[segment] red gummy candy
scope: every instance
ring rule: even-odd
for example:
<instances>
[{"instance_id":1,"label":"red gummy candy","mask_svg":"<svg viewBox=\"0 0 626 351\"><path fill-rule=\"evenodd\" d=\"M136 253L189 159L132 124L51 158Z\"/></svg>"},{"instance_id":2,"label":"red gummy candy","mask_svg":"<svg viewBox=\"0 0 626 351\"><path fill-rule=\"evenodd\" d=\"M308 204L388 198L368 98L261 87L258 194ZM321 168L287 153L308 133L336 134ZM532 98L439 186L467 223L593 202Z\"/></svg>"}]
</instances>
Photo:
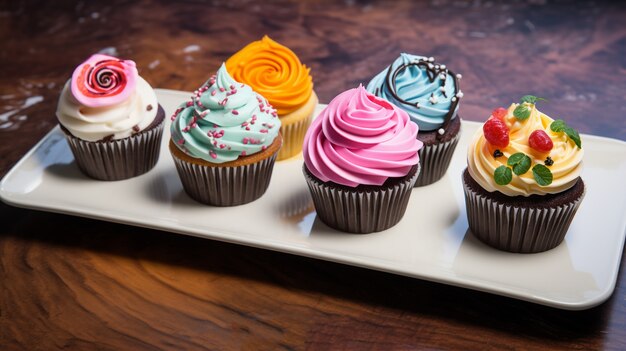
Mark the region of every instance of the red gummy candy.
<instances>
[{"instance_id":1,"label":"red gummy candy","mask_svg":"<svg viewBox=\"0 0 626 351\"><path fill-rule=\"evenodd\" d=\"M491 118L487 120L483 126L483 132L486 139L490 144L499 148L506 148L509 143L509 129L502 119L495 118Z\"/></svg>"},{"instance_id":2,"label":"red gummy candy","mask_svg":"<svg viewBox=\"0 0 626 351\"><path fill-rule=\"evenodd\" d=\"M503 120L504 118L507 114L508 110L502 107L500 107L495 109L492 112L492 116L498 119Z\"/></svg>"},{"instance_id":3,"label":"red gummy candy","mask_svg":"<svg viewBox=\"0 0 626 351\"><path fill-rule=\"evenodd\" d=\"M541 152L549 152L553 147L553 142L544 130L534 130L530 135L528 141L530 147L535 150Z\"/></svg>"}]
</instances>

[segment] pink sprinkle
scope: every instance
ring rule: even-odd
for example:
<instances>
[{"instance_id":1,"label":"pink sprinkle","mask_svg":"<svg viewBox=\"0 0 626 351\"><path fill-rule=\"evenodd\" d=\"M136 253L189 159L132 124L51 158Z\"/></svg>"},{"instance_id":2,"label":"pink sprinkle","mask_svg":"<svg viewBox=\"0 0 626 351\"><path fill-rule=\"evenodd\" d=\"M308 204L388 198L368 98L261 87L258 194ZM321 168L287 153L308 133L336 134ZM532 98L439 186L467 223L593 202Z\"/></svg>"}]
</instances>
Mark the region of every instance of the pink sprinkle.
<instances>
[{"instance_id":1,"label":"pink sprinkle","mask_svg":"<svg viewBox=\"0 0 626 351\"><path fill-rule=\"evenodd\" d=\"M265 146L264 144L262 147L262 150L266 150L267 148L266 144Z\"/></svg>"},{"instance_id":2,"label":"pink sprinkle","mask_svg":"<svg viewBox=\"0 0 626 351\"><path fill-rule=\"evenodd\" d=\"M197 123L193 123L191 126L191 128L197 128Z\"/></svg>"},{"instance_id":3,"label":"pink sprinkle","mask_svg":"<svg viewBox=\"0 0 626 351\"><path fill-rule=\"evenodd\" d=\"M240 87L242 88L246 85L243 84L241 84Z\"/></svg>"},{"instance_id":4,"label":"pink sprinkle","mask_svg":"<svg viewBox=\"0 0 626 351\"><path fill-rule=\"evenodd\" d=\"M189 127L188 126L184 128L183 127L182 132L188 132L189 131Z\"/></svg>"},{"instance_id":5,"label":"pink sprinkle","mask_svg":"<svg viewBox=\"0 0 626 351\"><path fill-rule=\"evenodd\" d=\"M221 87L219 88L220 92L224 92L225 90L225 88Z\"/></svg>"},{"instance_id":6,"label":"pink sprinkle","mask_svg":"<svg viewBox=\"0 0 626 351\"><path fill-rule=\"evenodd\" d=\"M236 110L232 110L232 114L234 115L238 115L240 113Z\"/></svg>"},{"instance_id":7,"label":"pink sprinkle","mask_svg":"<svg viewBox=\"0 0 626 351\"><path fill-rule=\"evenodd\" d=\"M234 85L230 85L230 89L232 90L236 88L235 87Z\"/></svg>"},{"instance_id":8,"label":"pink sprinkle","mask_svg":"<svg viewBox=\"0 0 626 351\"><path fill-rule=\"evenodd\" d=\"M268 130L266 129L261 129L260 132L263 133L268 133Z\"/></svg>"},{"instance_id":9,"label":"pink sprinkle","mask_svg":"<svg viewBox=\"0 0 626 351\"><path fill-rule=\"evenodd\" d=\"M212 152L210 152L210 156L214 159L218 158L217 157L216 153Z\"/></svg>"},{"instance_id":10,"label":"pink sprinkle","mask_svg":"<svg viewBox=\"0 0 626 351\"><path fill-rule=\"evenodd\" d=\"M275 112L273 112L272 115L273 117L277 117L277 113Z\"/></svg>"},{"instance_id":11,"label":"pink sprinkle","mask_svg":"<svg viewBox=\"0 0 626 351\"><path fill-rule=\"evenodd\" d=\"M248 144L250 140L248 137L244 137L246 138L243 138L243 144Z\"/></svg>"},{"instance_id":12,"label":"pink sprinkle","mask_svg":"<svg viewBox=\"0 0 626 351\"><path fill-rule=\"evenodd\" d=\"M214 90L211 92L211 96L215 96L217 92L218 91Z\"/></svg>"},{"instance_id":13,"label":"pink sprinkle","mask_svg":"<svg viewBox=\"0 0 626 351\"><path fill-rule=\"evenodd\" d=\"M178 144L181 145L183 145L185 142L185 140L181 138L181 139L178 140Z\"/></svg>"},{"instance_id":14,"label":"pink sprinkle","mask_svg":"<svg viewBox=\"0 0 626 351\"><path fill-rule=\"evenodd\" d=\"M246 122L244 122L240 125L243 127L247 126L248 124L247 120Z\"/></svg>"},{"instance_id":15,"label":"pink sprinkle","mask_svg":"<svg viewBox=\"0 0 626 351\"><path fill-rule=\"evenodd\" d=\"M250 127L245 127L245 128L248 132L250 129Z\"/></svg>"},{"instance_id":16,"label":"pink sprinkle","mask_svg":"<svg viewBox=\"0 0 626 351\"><path fill-rule=\"evenodd\" d=\"M226 146L225 144L221 144L219 145L220 149L224 149Z\"/></svg>"},{"instance_id":17,"label":"pink sprinkle","mask_svg":"<svg viewBox=\"0 0 626 351\"><path fill-rule=\"evenodd\" d=\"M242 151L241 154L241 156L246 156L246 151Z\"/></svg>"},{"instance_id":18,"label":"pink sprinkle","mask_svg":"<svg viewBox=\"0 0 626 351\"><path fill-rule=\"evenodd\" d=\"M217 128L218 126L219 125L215 124L214 123L213 128Z\"/></svg>"},{"instance_id":19,"label":"pink sprinkle","mask_svg":"<svg viewBox=\"0 0 626 351\"><path fill-rule=\"evenodd\" d=\"M193 102L191 101L189 101L186 103L186 107L191 107L193 104Z\"/></svg>"},{"instance_id":20,"label":"pink sprinkle","mask_svg":"<svg viewBox=\"0 0 626 351\"><path fill-rule=\"evenodd\" d=\"M213 141L213 145L216 146L218 146L218 142L217 141Z\"/></svg>"}]
</instances>

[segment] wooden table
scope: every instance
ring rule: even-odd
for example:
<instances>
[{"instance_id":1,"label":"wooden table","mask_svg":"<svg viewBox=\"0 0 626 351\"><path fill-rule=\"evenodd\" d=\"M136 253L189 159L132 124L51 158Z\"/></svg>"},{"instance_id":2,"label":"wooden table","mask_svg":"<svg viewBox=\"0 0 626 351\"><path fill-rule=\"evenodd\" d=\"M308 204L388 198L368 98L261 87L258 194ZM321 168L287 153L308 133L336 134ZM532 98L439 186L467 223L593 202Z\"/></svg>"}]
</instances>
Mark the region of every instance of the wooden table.
<instances>
[{"instance_id":1,"label":"wooden table","mask_svg":"<svg viewBox=\"0 0 626 351\"><path fill-rule=\"evenodd\" d=\"M219 242L69 216L19 209L0 203L0 350L131 350L174 349L316 350L503 349L626 349L626 283L623 264L613 297L601 306L582 312L563 311L479 292L332 263ZM155 87L193 91L232 53L265 33L294 50L311 69L320 101L327 102L338 93L366 81L403 51L432 56L463 74L461 115L467 120L485 120L492 108L507 104L530 92L550 100L541 107L549 115L562 117L582 132L625 140L626 44L626 6L609 2L531 1L506 5L490 1L379 2L375 1L282 1L271 4L255 4L242 1L176 3L146 0L135 3L118 1L92 2L3 1L0 6L0 177L56 124L55 111L59 91L76 65L97 50L136 60L142 76Z\"/></svg>"}]
</instances>

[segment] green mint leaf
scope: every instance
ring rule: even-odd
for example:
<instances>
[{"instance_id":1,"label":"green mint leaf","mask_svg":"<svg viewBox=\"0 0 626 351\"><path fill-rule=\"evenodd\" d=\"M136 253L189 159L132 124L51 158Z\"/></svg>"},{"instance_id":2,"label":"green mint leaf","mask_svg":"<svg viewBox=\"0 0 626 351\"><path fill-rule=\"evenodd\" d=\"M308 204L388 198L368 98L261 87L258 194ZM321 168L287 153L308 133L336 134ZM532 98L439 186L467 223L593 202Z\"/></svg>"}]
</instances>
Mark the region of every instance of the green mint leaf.
<instances>
[{"instance_id":1,"label":"green mint leaf","mask_svg":"<svg viewBox=\"0 0 626 351\"><path fill-rule=\"evenodd\" d=\"M521 103L525 103L534 104L538 101L546 101L546 99L538 97L531 95L525 95L520 99Z\"/></svg>"},{"instance_id":2,"label":"green mint leaf","mask_svg":"<svg viewBox=\"0 0 626 351\"><path fill-rule=\"evenodd\" d=\"M560 132L564 131L567 126L565 122L563 120L559 119L554 121L553 121L550 126L550 129L554 132Z\"/></svg>"},{"instance_id":3,"label":"green mint leaf","mask_svg":"<svg viewBox=\"0 0 626 351\"><path fill-rule=\"evenodd\" d=\"M551 184L553 180L553 176L551 171L545 166L541 164L536 164L533 168L532 170L535 181L541 186L546 186Z\"/></svg>"},{"instance_id":4,"label":"green mint leaf","mask_svg":"<svg viewBox=\"0 0 626 351\"><path fill-rule=\"evenodd\" d=\"M512 167L512 171L517 175L521 175L527 172L530 168L532 162L529 156L528 156L523 153L519 152L511 155L507 161L507 164Z\"/></svg>"},{"instance_id":5,"label":"green mint leaf","mask_svg":"<svg viewBox=\"0 0 626 351\"><path fill-rule=\"evenodd\" d=\"M525 120L530 117L531 110L526 105L522 104L520 104L514 109L514 113L513 113L516 118L521 121Z\"/></svg>"},{"instance_id":6,"label":"green mint leaf","mask_svg":"<svg viewBox=\"0 0 626 351\"><path fill-rule=\"evenodd\" d=\"M509 184L512 180L512 174L511 169L503 165L502 165L495 169L494 174L494 178L495 182L499 185L505 185Z\"/></svg>"},{"instance_id":7,"label":"green mint leaf","mask_svg":"<svg viewBox=\"0 0 626 351\"><path fill-rule=\"evenodd\" d=\"M567 125L564 129L565 134L573 141L580 150L581 147L581 139L579 133L574 129L568 126Z\"/></svg>"}]
</instances>

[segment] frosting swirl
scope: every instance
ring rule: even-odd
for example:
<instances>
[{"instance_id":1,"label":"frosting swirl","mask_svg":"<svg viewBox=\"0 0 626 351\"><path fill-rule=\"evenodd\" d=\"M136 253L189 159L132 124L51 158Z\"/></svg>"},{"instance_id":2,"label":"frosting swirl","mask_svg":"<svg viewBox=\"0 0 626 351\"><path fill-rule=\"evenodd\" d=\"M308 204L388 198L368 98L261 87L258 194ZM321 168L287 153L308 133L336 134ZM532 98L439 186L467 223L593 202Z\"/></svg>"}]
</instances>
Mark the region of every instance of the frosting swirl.
<instances>
[{"instance_id":1,"label":"frosting swirl","mask_svg":"<svg viewBox=\"0 0 626 351\"><path fill-rule=\"evenodd\" d=\"M216 75L211 77L204 85L195 92L190 101L181 105L172 116L171 133L172 139L181 150L193 157L202 159L212 163L222 163L235 160L240 156L250 155L266 149L278 135L281 124L276 112L266 99L254 92L250 86L237 82L229 75L223 63Z\"/></svg>"},{"instance_id":2,"label":"frosting swirl","mask_svg":"<svg viewBox=\"0 0 626 351\"><path fill-rule=\"evenodd\" d=\"M235 80L250 85L252 89L266 98L272 106L277 109L278 115L282 116L291 113L305 105L311 96L313 89L312 78L309 73L310 69L303 65L293 51L269 38L265 35L261 40L252 42L231 57L226 62L226 67Z\"/></svg>"},{"instance_id":3,"label":"frosting swirl","mask_svg":"<svg viewBox=\"0 0 626 351\"><path fill-rule=\"evenodd\" d=\"M423 145L421 141L417 140L418 126L411 122L407 113L386 101L368 93L362 86L344 92L335 97L313 122L306 134L303 147L303 155L307 169L317 178L325 182L331 181L344 186L355 187L359 185L382 185L389 177L404 177L419 160L418 151Z\"/></svg>"},{"instance_id":4,"label":"frosting swirl","mask_svg":"<svg viewBox=\"0 0 626 351\"><path fill-rule=\"evenodd\" d=\"M449 120L456 117L458 109L458 104L463 95L459 88L460 75L456 75L447 69L445 65L438 64L431 58L402 53L395 61L372 79L367 86L367 90L371 93L387 100L406 111L414 122L418 124L421 131L432 131L441 128Z\"/></svg>"},{"instance_id":5,"label":"frosting swirl","mask_svg":"<svg viewBox=\"0 0 626 351\"><path fill-rule=\"evenodd\" d=\"M56 114L60 124L74 136L87 141L98 141L108 139L120 139L128 137L145 129L153 123L157 115L158 109L158 103L153 88L142 78L131 74L118 76L107 83L111 86L110 94L106 93L99 95L84 95L79 91L78 95L74 95L73 88L77 86L84 86L76 89L92 89L85 86L85 77L90 77L96 80L107 81L102 75L108 75L108 64L104 64L93 66L89 63L83 63L76 69L72 78L65 84L58 102ZM122 60L103 55L94 55L86 62L105 62L114 61L116 67L125 65L136 75L134 61ZM104 56L108 60L101 60ZM113 88L114 84L118 88ZM122 76L126 78L118 78Z\"/></svg>"},{"instance_id":6,"label":"frosting swirl","mask_svg":"<svg viewBox=\"0 0 626 351\"><path fill-rule=\"evenodd\" d=\"M72 93L78 102L87 107L100 107L118 104L128 99L134 90L138 74L135 62L130 60L123 60L110 56L99 54L94 54L83 63L77 67L73 73L71 81L71 89Z\"/></svg>"},{"instance_id":7,"label":"frosting swirl","mask_svg":"<svg viewBox=\"0 0 626 351\"><path fill-rule=\"evenodd\" d=\"M506 148L499 148L490 144L486 139L481 128L475 134L468 150L467 162L470 175L481 187L490 192L497 191L509 196L524 196L553 194L562 192L572 187L576 182L582 171L583 150L579 148L563 133L554 133L550 128L553 119L539 111L532 105L530 117L520 122L512 113L518 105L514 103L508 109L503 119L509 130L510 141ZM548 155L554 162L549 168L553 175L553 182L546 186L541 186L535 181L531 170L521 175L514 175L512 181L506 185L498 185L494 179L494 170L502 165L506 165L509 157L517 152L522 152L530 157L533 165L542 164ZM543 130L553 142L553 148L546 154L533 149L529 145L529 137L535 130ZM496 149L500 150L503 156L493 157Z\"/></svg>"}]
</instances>

